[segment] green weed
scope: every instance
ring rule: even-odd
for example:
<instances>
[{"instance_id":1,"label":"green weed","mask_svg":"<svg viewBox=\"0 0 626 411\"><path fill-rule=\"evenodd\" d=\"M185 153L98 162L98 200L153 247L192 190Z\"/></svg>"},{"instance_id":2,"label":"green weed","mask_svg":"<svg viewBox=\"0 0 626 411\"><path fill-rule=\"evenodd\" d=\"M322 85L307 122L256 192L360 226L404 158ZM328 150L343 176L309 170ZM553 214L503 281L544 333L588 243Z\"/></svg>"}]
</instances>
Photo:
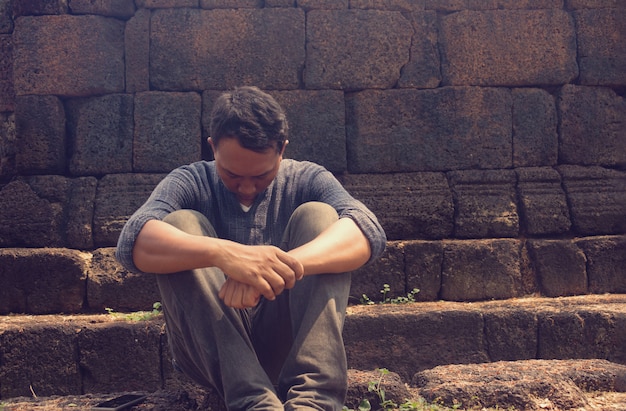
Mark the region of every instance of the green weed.
<instances>
[{"instance_id":1,"label":"green weed","mask_svg":"<svg viewBox=\"0 0 626 411\"><path fill-rule=\"evenodd\" d=\"M392 298L388 296L391 291L390 284L383 284L383 289L379 291L382 295L382 299L378 304L403 304L408 303L415 302L415 295L421 291L417 288L414 288L410 291L404 296L396 297ZM360 300L361 304L370 305L376 304L365 294L363 294Z\"/></svg>"},{"instance_id":2,"label":"green weed","mask_svg":"<svg viewBox=\"0 0 626 411\"><path fill-rule=\"evenodd\" d=\"M131 321L145 321L153 319L157 317L161 314L162 310L162 306L160 302L154 302L152 311L142 311L127 313L119 313L115 312L112 308L105 308L108 314L119 318Z\"/></svg>"}]
</instances>

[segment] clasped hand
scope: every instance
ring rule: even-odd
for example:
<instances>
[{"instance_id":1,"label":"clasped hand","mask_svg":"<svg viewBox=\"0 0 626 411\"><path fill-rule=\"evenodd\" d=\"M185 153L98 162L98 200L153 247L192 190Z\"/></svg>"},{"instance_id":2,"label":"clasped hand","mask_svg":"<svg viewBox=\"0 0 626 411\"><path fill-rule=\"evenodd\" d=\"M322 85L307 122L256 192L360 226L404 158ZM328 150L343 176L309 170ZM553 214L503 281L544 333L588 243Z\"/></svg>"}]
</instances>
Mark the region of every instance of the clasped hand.
<instances>
[{"instance_id":1,"label":"clasped hand","mask_svg":"<svg viewBox=\"0 0 626 411\"><path fill-rule=\"evenodd\" d=\"M304 270L302 264L298 260L276 246L252 246L235 243L230 243L225 252L219 268L226 274L227 278L218 295L226 305L235 308L247 308L255 306L259 302L261 295L269 300L273 300L286 289L291 289L299 279L303 278Z\"/></svg>"}]
</instances>

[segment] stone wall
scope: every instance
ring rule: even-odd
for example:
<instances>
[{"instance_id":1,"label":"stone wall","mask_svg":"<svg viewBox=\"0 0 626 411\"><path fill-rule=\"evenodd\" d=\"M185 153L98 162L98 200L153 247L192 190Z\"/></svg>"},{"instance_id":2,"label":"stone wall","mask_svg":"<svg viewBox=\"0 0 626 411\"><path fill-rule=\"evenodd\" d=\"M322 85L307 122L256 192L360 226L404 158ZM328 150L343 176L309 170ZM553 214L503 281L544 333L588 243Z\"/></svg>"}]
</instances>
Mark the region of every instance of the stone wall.
<instances>
[{"instance_id":1,"label":"stone wall","mask_svg":"<svg viewBox=\"0 0 626 411\"><path fill-rule=\"evenodd\" d=\"M108 285L134 279L113 262L112 249L124 221L141 204L158 181L175 166L212 156L206 144L208 114L218 93L238 85L256 85L270 92L287 109L291 133L287 156L321 163L341 178L348 190L378 213L391 241L386 255L375 265L362 269L353 294L377 297L384 282L398 295L418 286L420 299L476 300L538 294L551 296L626 291L626 2L617 0L75 0L0 0L0 290L14 297L0 299L0 312L53 312L59 310L102 309L121 293L108 291ZM35 298L31 285L17 286L29 276L68 296Z\"/></svg>"}]
</instances>

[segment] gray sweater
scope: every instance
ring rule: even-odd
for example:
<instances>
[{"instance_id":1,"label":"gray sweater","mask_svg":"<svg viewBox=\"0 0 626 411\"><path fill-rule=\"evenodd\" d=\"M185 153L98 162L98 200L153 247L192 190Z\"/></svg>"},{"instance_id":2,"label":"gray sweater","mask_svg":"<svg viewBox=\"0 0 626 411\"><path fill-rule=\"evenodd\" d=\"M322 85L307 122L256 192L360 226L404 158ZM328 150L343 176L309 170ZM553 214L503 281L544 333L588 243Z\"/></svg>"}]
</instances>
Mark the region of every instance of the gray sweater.
<instances>
[{"instance_id":1,"label":"gray sweater","mask_svg":"<svg viewBox=\"0 0 626 411\"><path fill-rule=\"evenodd\" d=\"M258 195L249 211L243 211L235 195L227 189L218 176L214 162L201 161L175 169L159 183L149 198L131 217L125 225L118 240L116 257L125 268L133 272L140 272L132 261L132 250L136 238L145 223L151 219L161 220L171 212L181 209L190 209L198 211L207 217L217 232L217 237L251 245L278 245L291 215L298 206L306 202L317 201L329 204L337 211L340 218L350 218L355 221L367 238L371 246L372 253L368 263L378 258L386 247L386 236L377 219L367 207L350 195L330 172L321 166L310 162L285 159L281 163L277 176L264 192Z\"/></svg>"}]
</instances>

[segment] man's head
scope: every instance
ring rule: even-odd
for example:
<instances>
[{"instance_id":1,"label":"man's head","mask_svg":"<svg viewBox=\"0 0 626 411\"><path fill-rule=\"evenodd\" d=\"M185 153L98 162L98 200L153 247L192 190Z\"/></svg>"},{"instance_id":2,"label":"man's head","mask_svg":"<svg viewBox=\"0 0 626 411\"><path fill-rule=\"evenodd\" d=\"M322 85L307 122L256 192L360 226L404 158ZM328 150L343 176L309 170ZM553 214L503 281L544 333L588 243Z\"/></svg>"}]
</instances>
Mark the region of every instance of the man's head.
<instances>
[{"instance_id":1,"label":"man's head","mask_svg":"<svg viewBox=\"0 0 626 411\"><path fill-rule=\"evenodd\" d=\"M284 111L273 97L257 88L248 86L237 88L220 96L215 103L212 111L210 128L212 145L217 146L223 138L236 138L241 146L252 151L261 152L265 151L269 148L273 148L279 152L283 150L288 134L288 124Z\"/></svg>"}]
</instances>

